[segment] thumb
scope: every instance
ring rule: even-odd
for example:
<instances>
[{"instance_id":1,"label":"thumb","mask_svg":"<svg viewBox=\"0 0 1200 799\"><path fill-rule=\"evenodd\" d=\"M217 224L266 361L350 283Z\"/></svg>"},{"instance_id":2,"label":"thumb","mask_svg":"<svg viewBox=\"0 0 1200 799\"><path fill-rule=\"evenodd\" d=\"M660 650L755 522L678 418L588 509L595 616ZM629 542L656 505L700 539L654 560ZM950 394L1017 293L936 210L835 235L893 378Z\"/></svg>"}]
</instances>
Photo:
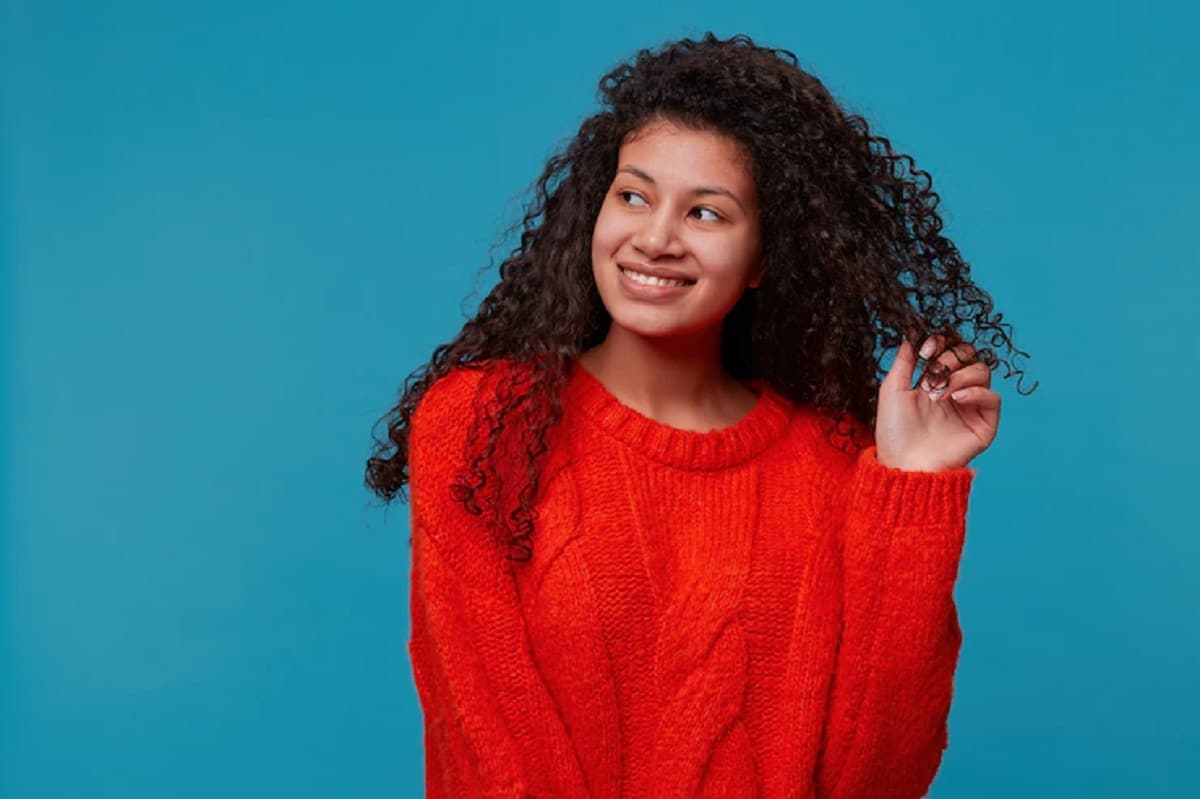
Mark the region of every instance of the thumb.
<instances>
[{"instance_id":1,"label":"thumb","mask_svg":"<svg viewBox=\"0 0 1200 799\"><path fill-rule=\"evenodd\" d=\"M894 361L881 385L881 391L911 390L916 361L916 357L912 346L906 336L901 342Z\"/></svg>"}]
</instances>

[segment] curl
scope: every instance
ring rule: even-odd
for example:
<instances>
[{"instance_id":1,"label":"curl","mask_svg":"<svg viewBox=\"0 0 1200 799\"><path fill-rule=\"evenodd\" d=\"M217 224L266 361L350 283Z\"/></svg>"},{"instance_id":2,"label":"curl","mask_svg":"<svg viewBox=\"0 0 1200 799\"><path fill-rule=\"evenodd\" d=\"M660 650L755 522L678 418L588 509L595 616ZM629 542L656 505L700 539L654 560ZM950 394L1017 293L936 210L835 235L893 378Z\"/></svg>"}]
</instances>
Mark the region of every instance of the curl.
<instances>
[{"instance_id":1,"label":"curl","mask_svg":"<svg viewBox=\"0 0 1200 799\"><path fill-rule=\"evenodd\" d=\"M521 229L518 243L499 264L499 279L453 340L434 349L429 362L407 377L399 402L380 421L388 430L367 462L366 485L389 501L407 484L407 440L411 414L430 385L455 367L504 360L525 367L493 375L487 403L471 424L471 454L454 483L455 496L469 512L487 517L489 529L508 540L517 560L529 559L536 520L539 464L547 450L547 436L563 414L559 397L572 358L602 341L611 322L594 283L590 254L592 229L615 171L621 144L651 122L663 120L728 136L741 144L748 155L759 196L761 244L767 267L759 287L746 293L724 321L721 350L724 369L737 378L758 377L792 400L819 409L828 440L847 453L859 450L871 439L885 354L908 336L915 348L929 335L941 335L947 348L966 341L976 348L972 359L1021 382L1016 360L1029 355L1013 345L1012 329L971 276L969 265L945 235L931 176L858 115L842 108L818 79L801 68L794 52L759 46L743 33L723 40L710 34L640 51L602 76L598 84L600 110L583 121L574 137L547 160L521 218L502 235ZM947 369L936 361L926 365L930 381L945 381Z\"/></svg>"}]
</instances>

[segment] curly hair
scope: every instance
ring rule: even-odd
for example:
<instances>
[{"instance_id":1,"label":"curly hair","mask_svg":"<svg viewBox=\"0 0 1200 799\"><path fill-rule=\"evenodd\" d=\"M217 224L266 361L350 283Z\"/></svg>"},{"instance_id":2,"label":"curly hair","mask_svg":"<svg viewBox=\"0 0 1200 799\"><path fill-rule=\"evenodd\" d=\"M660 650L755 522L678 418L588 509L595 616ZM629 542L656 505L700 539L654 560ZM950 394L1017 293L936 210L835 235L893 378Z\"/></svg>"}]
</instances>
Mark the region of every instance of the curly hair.
<instances>
[{"instance_id":1,"label":"curly hair","mask_svg":"<svg viewBox=\"0 0 1200 799\"><path fill-rule=\"evenodd\" d=\"M594 283L590 251L593 227L617 166L621 143L651 122L665 121L730 137L746 148L759 197L761 247L767 266L758 289L746 291L723 321L721 347L722 367L735 379L758 377L787 398L818 408L831 444L854 452L869 440L855 433L873 429L878 389L885 373L880 356L907 337L914 347L927 336L940 334L947 349L965 341L977 346L971 360L1006 366L1005 378L1024 374L991 348L1005 347L1013 361L1021 355L988 294L975 285L955 245L944 236L931 179L908 155L894 153L888 139L870 132L865 118L842 109L819 79L801 69L792 51L758 46L743 33L722 41L709 31L698 40L686 38L641 51L603 76L599 83L600 110L584 120L572 140L548 159L525 209L519 243L499 267L500 279L452 341L436 347L429 362L408 375L398 404L376 423L387 423L387 442L378 440L366 468L366 486L389 502L406 483L410 418L427 387L455 367L503 358L529 368L515 371L498 392L501 401L474 420L469 438L476 441L487 427L485 446L469 458L453 484L453 495L474 515L489 509L492 532L506 531L517 561L529 559L540 457L546 450L546 434L563 415L559 395L573 357L603 341L611 320ZM522 436L527 478L507 514L499 501L501 476L492 461L504 431ZM933 386L946 385L949 369L935 360L925 366ZM481 505L476 494L491 483L493 495Z\"/></svg>"}]
</instances>

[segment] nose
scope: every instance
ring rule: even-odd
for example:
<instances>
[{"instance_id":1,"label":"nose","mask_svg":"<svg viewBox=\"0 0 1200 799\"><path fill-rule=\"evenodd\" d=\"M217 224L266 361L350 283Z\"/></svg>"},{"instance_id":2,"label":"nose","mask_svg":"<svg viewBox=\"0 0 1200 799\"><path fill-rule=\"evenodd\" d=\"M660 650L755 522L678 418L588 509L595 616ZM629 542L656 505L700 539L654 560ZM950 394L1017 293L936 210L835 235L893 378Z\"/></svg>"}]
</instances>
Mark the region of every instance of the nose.
<instances>
[{"instance_id":1,"label":"nose","mask_svg":"<svg viewBox=\"0 0 1200 799\"><path fill-rule=\"evenodd\" d=\"M632 245L650 259L666 256L678 256L683 254L683 244L679 237L676 227L675 212L668 203L664 203L651 213L644 216L641 223L631 238Z\"/></svg>"}]
</instances>

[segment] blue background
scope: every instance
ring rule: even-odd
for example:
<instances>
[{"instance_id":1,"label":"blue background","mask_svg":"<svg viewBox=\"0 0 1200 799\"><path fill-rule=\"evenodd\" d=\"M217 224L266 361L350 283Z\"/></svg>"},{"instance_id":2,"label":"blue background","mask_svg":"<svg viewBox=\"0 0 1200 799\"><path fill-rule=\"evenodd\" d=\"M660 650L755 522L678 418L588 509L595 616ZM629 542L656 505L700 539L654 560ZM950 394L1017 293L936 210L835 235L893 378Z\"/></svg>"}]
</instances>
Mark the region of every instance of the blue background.
<instances>
[{"instance_id":1,"label":"blue background","mask_svg":"<svg viewBox=\"0 0 1200 799\"><path fill-rule=\"evenodd\" d=\"M547 157L594 108L598 77L637 49L710 29L790 49L844 102L932 173L950 235L1013 327L1036 393L1023 398L1006 379L1000 436L979 459L957 596L965 634L946 756L930 797L1179 797L1200 795L1198 539L1195 521L1197 368L1192 360L1197 282L1198 15L1194 3L857 3L776 2L749 9L698 1L631 5L326 3L65 3L6 0L0 20L0 255L4 320L3 537L0 552L0 794L5 797L416 796L422 788L420 715L407 658L408 516L403 504L383 512L361 484L372 424L394 402L401 379L456 331L496 278L487 258Z\"/></svg>"}]
</instances>

